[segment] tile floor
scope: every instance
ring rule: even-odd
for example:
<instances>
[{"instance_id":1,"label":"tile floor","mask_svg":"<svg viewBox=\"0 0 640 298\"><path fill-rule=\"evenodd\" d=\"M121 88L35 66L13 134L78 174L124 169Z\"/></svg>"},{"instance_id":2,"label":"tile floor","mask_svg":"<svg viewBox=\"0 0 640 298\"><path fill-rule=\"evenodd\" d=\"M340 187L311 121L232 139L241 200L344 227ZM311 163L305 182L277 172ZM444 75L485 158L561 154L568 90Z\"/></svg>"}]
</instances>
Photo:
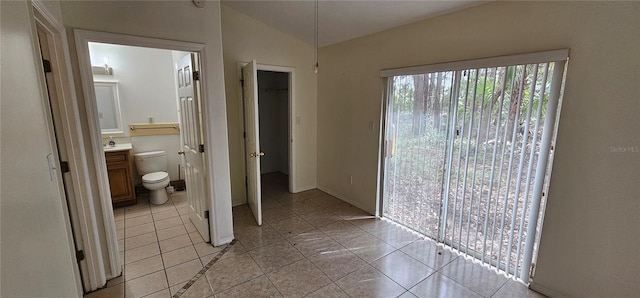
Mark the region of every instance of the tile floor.
<instances>
[{"instance_id":1,"label":"tile floor","mask_svg":"<svg viewBox=\"0 0 640 298\"><path fill-rule=\"evenodd\" d=\"M245 205L234 208L234 231L237 241L230 250L184 293L182 297L383 297L545 297L527 289L524 285L509 279L434 243L387 221L375 219L361 210L323 192L314 190L293 195L286 192L286 175L268 175L263 177L263 225L257 228L250 209Z\"/></svg>"},{"instance_id":2,"label":"tile floor","mask_svg":"<svg viewBox=\"0 0 640 298\"><path fill-rule=\"evenodd\" d=\"M148 196L144 195L139 196L137 205L114 209L114 214L119 244L121 261L124 269L124 275L108 282L106 288L89 294L84 297L169 297L177 291L220 251L223 247L214 247L204 241L188 218L186 192L177 192L171 195L168 202L160 206L151 205L148 201Z\"/></svg>"},{"instance_id":3,"label":"tile floor","mask_svg":"<svg viewBox=\"0 0 640 298\"><path fill-rule=\"evenodd\" d=\"M265 175L263 179L263 225L258 227L249 208L245 205L233 208L235 237L238 241L180 297L462 297L543 297L522 285L415 234L387 221L375 219L363 211L319 190L313 190L291 195L286 190L286 175ZM109 288L93 293L90 297L168 297L173 294L221 249L204 244L186 217L185 198L179 194L173 197L169 205L149 207L146 203L116 211L119 238L123 238L125 276L109 283Z\"/></svg>"}]
</instances>

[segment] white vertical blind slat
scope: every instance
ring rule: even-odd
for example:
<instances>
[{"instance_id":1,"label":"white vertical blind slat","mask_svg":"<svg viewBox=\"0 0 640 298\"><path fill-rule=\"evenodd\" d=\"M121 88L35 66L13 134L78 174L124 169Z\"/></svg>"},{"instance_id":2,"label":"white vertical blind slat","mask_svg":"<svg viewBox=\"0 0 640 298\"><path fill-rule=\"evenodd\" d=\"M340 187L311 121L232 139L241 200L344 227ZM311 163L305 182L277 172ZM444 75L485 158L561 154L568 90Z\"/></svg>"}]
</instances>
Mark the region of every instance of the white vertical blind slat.
<instances>
[{"instance_id":1,"label":"white vertical blind slat","mask_svg":"<svg viewBox=\"0 0 640 298\"><path fill-rule=\"evenodd\" d=\"M536 63L507 64L439 72L435 71L391 76L384 135L389 145L385 146L382 181L382 215L448 245L463 254L472 256L526 282L529 278L529 267L533 258L542 194L549 172L547 168L549 151L545 144L549 144L554 135L558 102L564 71L565 56L556 60L538 61L530 56ZM500 61L486 58L481 63Z\"/></svg>"}]
</instances>

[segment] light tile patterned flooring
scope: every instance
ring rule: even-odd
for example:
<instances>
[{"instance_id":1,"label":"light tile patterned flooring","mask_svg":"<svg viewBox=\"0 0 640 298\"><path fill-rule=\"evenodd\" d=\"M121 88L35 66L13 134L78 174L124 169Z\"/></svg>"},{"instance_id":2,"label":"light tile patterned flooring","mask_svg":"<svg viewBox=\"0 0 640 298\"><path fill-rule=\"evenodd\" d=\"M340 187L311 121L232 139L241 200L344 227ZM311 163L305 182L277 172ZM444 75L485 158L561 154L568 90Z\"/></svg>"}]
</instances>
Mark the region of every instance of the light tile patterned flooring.
<instances>
[{"instance_id":1,"label":"light tile patterned flooring","mask_svg":"<svg viewBox=\"0 0 640 298\"><path fill-rule=\"evenodd\" d=\"M374 218L363 211L319 190L313 190L297 194L289 194L286 190L286 175L264 175L263 180L263 225L258 227L249 208L245 205L233 208L235 237L239 241L180 297L443 297L543 297L520 284L392 223ZM125 277L111 282L108 288L94 293L92 297L168 297L173 294L221 249L212 247L203 242L186 216L185 199L178 193L168 205L150 207L145 203L116 212L119 239L124 237Z\"/></svg>"},{"instance_id":2,"label":"light tile patterned flooring","mask_svg":"<svg viewBox=\"0 0 640 298\"><path fill-rule=\"evenodd\" d=\"M250 209L245 205L234 208L234 233L238 242L193 285L184 293L184 297L276 297L543 297L522 285L480 265L392 223L374 218L363 211L321 191L315 190L290 195L286 190L287 177L282 175L265 175L263 179L263 225L257 228Z\"/></svg>"},{"instance_id":3,"label":"light tile patterned flooring","mask_svg":"<svg viewBox=\"0 0 640 298\"><path fill-rule=\"evenodd\" d=\"M138 205L114 209L114 213L121 259L124 270L123 276L109 281L106 288L89 294L84 297L169 297L177 291L220 251L223 247L214 247L204 241L190 221L187 214L188 210L186 192L175 192L165 204L158 206L149 204L147 196L143 195L138 198Z\"/></svg>"}]
</instances>

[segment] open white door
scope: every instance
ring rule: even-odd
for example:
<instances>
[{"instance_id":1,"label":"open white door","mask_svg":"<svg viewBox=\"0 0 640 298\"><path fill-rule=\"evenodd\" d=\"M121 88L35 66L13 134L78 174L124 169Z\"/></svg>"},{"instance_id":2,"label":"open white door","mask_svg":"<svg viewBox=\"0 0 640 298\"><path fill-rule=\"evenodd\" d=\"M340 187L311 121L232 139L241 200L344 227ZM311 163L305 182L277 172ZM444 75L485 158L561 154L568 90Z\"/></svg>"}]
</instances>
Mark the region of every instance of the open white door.
<instances>
[{"instance_id":1,"label":"open white door","mask_svg":"<svg viewBox=\"0 0 640 298\"><path fill-rule=\"evenodd\" d=\"M182 164L185 170L185 178L187 195L189 207L189 218L195 226L200 234L206 242L210 242L210 237L208 219L208 214L205 202L206 197L204 167L202 134L201 123L201 114L199 94L198 76L196 54L192 53L185 56L178 61L176 67L178 82L178 90L180 117L181 151L178 152L182 157Z\"/></svg>"},{"instance_id":2,"label":"open white door","mask_svg":"<svg viewBox=\"0 0 640 298\"><path fill-rule=\"evenodd\" d=\"M245 138L245 144L247 179L248 204L254 215L258 226L262 225L261 194L260 165L260 157L265 154L260 151L259 140L259 119L258 100L257 77L257 65L255 60L253 60L242 68L243 78L243 100L244 104Z\"/></svg>"}]
</instances>

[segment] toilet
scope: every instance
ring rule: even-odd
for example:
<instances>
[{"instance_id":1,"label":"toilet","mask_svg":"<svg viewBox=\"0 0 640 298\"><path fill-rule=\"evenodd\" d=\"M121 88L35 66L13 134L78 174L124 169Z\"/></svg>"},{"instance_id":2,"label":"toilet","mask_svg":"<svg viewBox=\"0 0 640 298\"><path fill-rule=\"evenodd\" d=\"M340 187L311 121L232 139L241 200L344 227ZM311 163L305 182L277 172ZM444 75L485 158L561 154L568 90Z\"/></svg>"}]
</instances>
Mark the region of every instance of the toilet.
<instances>
[{"instance_id":1,"label":"toilet","mask_svg":"<svg viewBox=\"0 0 640 298\"><path fill-rule=\"evenodd\" d=\"M167 160L165 151L152 151L148 152L142 152L134 154L135 164L138 172L141 176L143 186L150 191L150 204L159 205L163 204L168 200L167 193L165 188L169 185L170 179L167 170Z\"/></svg>"}]
</instances>

